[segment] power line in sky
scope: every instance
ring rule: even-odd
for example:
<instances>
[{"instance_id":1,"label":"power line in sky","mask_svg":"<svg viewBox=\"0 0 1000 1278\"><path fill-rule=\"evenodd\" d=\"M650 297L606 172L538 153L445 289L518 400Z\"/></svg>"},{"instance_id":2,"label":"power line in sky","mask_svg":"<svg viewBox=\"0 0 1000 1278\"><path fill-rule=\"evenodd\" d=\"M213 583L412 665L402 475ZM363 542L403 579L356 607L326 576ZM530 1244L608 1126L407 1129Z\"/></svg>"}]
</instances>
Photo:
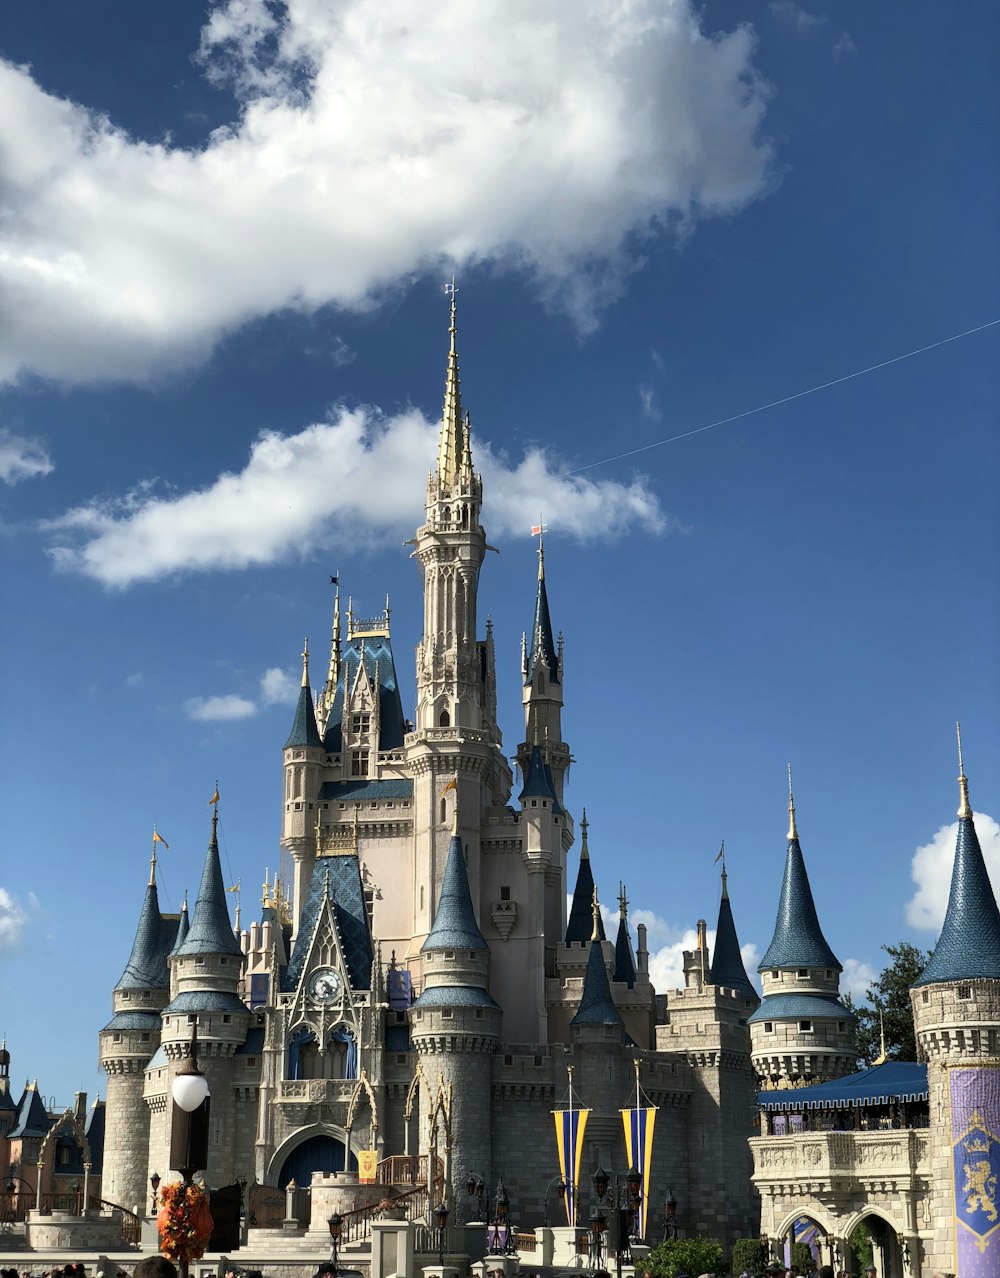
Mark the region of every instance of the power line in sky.
<instances>
[{"instance_id":1,"label":"power line in sky","mask_svg":"<svg viewBox=\"0 0 1000 1278\"><path fill-rule=\"evenodd\" d=\"M567 477L648 451L748 417L807 396L865 375L993 327L1000 324L999 318L972 328L823 383L698 427L691 430L562 472L560 478Z\"/></svg>"}]
</instances>

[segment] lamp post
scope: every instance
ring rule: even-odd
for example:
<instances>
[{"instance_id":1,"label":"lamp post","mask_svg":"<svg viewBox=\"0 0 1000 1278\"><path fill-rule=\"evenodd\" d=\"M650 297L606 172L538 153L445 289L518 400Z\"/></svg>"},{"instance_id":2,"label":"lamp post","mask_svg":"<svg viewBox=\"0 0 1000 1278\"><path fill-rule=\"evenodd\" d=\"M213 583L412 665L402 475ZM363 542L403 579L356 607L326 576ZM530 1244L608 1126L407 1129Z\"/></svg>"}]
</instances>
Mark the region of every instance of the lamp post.
<instances>
[{"instance_id":1,"label":"lamp post","mask_svg":"<svg viewBox=\"0 0 1000 1278\"><path fill-rule=\"evenodd\" d=\"M544 1221L544 1227L548 1228L550 1224L549 1213L548 1209L549 1205L549 1195L554 1186L555 1187L559 1198L564 1201L567 1190L567 1186L560 1175L552 1178L546 1187L544 1194L544 1205L543 1209Z\"/></svg>"},{"instance_id":2,"label":"lamp post","mask_svg":"<svg viewBox=\"0 0 1000 1278\"><path fill-rule=\"evenodd\" d=\"M474 1171L469 1171L466 1185L467 1193L470 1197L475 1197L481 1205L485 1193L486 1203L486 1211L484 1219L487 1226L487 1233L492 1222L490 1212L490 1199L489 1190L483 1177Z\"/></svg>"},{"instance_id":3,"label":"lamp post","mask_svg":"<svg viewBox=\"0 0 1000 1278\"><path fill-rule=\"evenodd\" d=\"M664 1211L664 1240L678 1237L676 1216L677 1210L677 1201L673 1195L671 1187L668 1185Z\"/></svg>"},{"instance_id":4,"label":"lamp post","mask_svg":"<svg viewBox=\"0 0 1000 1278\"><path fill-rule=\"evenodd\" d=\"M444 1251L446 1236L446 1229L449 1212L449 1208L443 1200L434 1211L435 1220L438 1230L439 1251L438 1258L438 1265L443 1268L444 1264Z\"/></svg>"},{"instance_id":5,"label":"lamp post","mask_svg":"<svg viewBox=\"0 0 1000 1278\"><path fill-rule=\"evenodd\" d=\"M599 1207L593 1207L590 1213L590 1258L591 1273L595 1273L601 1266L602 1240L607 1221L606 1217Z\"/></svg>"},{"instance_id":6,"label":"lamp post","mask_svg":"<svg viewBox=\"0 0 1000 1278\"><path fill-rule=\"evenodd\" d=\"M8 1219L13 1221L15 1217L15 1212L20 1210L20 1202L15 1210L15 1198L20 1199L24 1197L23 1193L17 1186L23 1186L27 1190L29 1199L34 1192L31 1185L21 1177L9 1174L8 1180L5 1189L9 1213Z\"/></svg>"},{"instance_id":7,"label":"lamp post","mask_svg":"<svg viewBox=\"0 0 1000 1278\"><path fill-rule=\"evenodd\" d=\"M335 1211L328 1219L328 1226L332 1244L331 1259L334 1276L338 1271L338 1249L341 1237L342 1227L342 1217Z\"/></svg>"},{"instance_id":8,"label":"lamp post","mask_svg":"<svg viewBox=\"0 0 1000 1278\"><path fill-rule=\"evenodd\" d=\"M210 1094L208 1082L198 1065L197 1052L197 1016L191 1016L192 1031L186 1062L173 1079L171 1090L173 1104L171 1122L170 1166L181 1173L185 1204L184 1211L189 1211L187 1200L194 1172L205 1168L208 1161ZM188 1278L190 1260L186 1254L179 1257L180 1278Z\"/></svg>"},{"instance_id":9,"label":"lamp post","mask_svg":"<svg viewBox=\"0 0 1000 1278\"><path fill-rule=\"evenodd\" d=\"M502 1176L498 1180L495 1201L495 1209L494 1250L492 1254L513 1254L516 1250L509 1218L509 1200ZM502 1243L500 1237L501 1229L504 1235Z\"/></svg>"},{"instance_id":10,"label":"lamp post","mask_svg":"<svg viewBox=\"0 0 1000 1278\"><path fill-rule=\"evenodd\" d=\"M152 1192L150 1214L155 1216L157 1212L158 1202L158 1192L161 1181L159 1174L154 1171L150 1177L150 1184Z\"/></svg>"}]
</instances>

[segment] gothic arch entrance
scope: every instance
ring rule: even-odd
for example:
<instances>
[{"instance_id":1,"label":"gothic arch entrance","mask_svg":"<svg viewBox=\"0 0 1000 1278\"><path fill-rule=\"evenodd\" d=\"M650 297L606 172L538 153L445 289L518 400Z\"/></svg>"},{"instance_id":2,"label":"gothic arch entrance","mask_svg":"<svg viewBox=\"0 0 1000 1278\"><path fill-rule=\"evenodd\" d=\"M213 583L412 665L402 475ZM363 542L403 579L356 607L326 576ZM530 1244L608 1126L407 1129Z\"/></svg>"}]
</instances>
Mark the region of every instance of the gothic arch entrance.
<instances>
[{"instance_id":1,"label":"gothic arch entrance","mask_svg":"<svg viewBox=\"0 0 1000 1278\"><path fill-rule=\"evenodd\" d=\"M343 1141L328 1135L319 1134L309 1138L294 1148L285 1159L277 1178L277 1186L284 1189L292 1178L299 1187L309 1186L313 1172L329 1173L345 1170L345 1146ZM351 1153L347 1170L357 1170L357 1160Z\"/></svg>"}]
</instances>

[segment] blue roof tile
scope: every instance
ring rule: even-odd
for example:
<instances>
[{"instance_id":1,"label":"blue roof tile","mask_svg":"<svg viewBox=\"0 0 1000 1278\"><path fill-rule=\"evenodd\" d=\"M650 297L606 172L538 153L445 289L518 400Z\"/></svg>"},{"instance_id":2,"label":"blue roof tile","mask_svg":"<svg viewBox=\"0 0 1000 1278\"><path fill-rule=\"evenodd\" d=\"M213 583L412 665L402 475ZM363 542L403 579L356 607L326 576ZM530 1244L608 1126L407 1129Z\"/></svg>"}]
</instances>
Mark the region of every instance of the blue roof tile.
<instances>
[{"instance_id":1,"label":"blue roof tile","mask_svg":"<svg viewBox=\"0 0 1000 1278\"><path fill-rule=\"evenodd\" d=\"M229 915L221 869L217 837L217 814L213 813L212 830L199 891L188 933L183 943L174 951L180 955L214 955L241 956L242 951L234 933Z\"/></svg>"},{"instance_id":2,"label":"blue roof tile","mask_svg":"<svg viewBox=\"0 0 1000 1278\"><path fill-rule=\"evenodd\" d=\"M351 854L319 858L315 863L300 917L294 948L282 982L282 989L286 992L296 989L300 981L324 900L330 899L352 987L356 992L371 988L372 946L358 856Z\"/></svg>"},{"instance_id":3,"label":"blue roof tile","mask_svg":"<svg viewBox=\"0 0 1000 1278\"><path fill-rule=\"evenodd\" d=\"M498 1008L499 1006L486 990L479 987L460 987L456 986L440 987L436 986L425 990L412 1004L412 1008L423 1010L446 1007L483 1007Z\"/></svg>"},{"instance_id":4,"label":"blue roof tile","mask_svg":"<svg viewBox=\"0 0 1000 1278\"><path fill-rule=\"evenodd\" d=\"M757 1103L768 1111L786 1112L807 1109L840 1109L887 1105L893 1101L914 1102L925 1101L929 1098L927 1064L902 1061L889 1061L827 1082L801 1088L763 1091L757 1094Z\"/></svg>"},{"instance_id":5,"label":"blue roof tile","mask_svg":"<svg viewBox=\"0 0 1000 1278\"><path fill-rule=\"evenodd\" d=\"M115 1014L101 1032L132 1030L138 1030L159 1033L161 1026L160 1016L158 1012L146 1011L120 1011Z\"/></svg>"},{"instance_id":6,"label":"blue roof tile","mask_svg":"<svg viewBox=\"0 0 1000 1278\"><path fill-rule=\"evenodd\" d=\"M324 782L320 788L319 799L325 801L355 802L412 799L413 793L413 779L392 778L383 780L370 780L362 779L340 782Z\"/></svg>"},{"instance_id":7,"label":"blue roof tile","mask_svg":"<svg viewBox=\"0 0 1000 1278\"><path fill-rule=\"evenodd\" d=\"M430 950L473 949L489 950L488 945L481 932L474 912L462 843L457 833L451 839L436 912L432 928L421 948L421 953Z\"/></svg>"},{"instance_id":8,"label":"blue roof tile","mask_svg":"<svg viewBox=\"0 0 1000 1278\"><path fill-rule=\"evenodd\" d=\"M528 648L528 659L525 685L530 683L539 663L543 663L547 668L551 681L559 683L559 670L557 653L554 641L543 568L543 561L540 556L538 581L535 610L530 642Z\"/></svg>"},{"instance_id":9,"label":"blue roof tile","mask_svg":"<svg viewBox=\"0 0 1000 1278\"><path fill-rule=\"evenodd\" d=\"M552 804L553 815L565 815L557 799L550 766L544 762L540 748L537 744L532 746L527 773L519 797L519 801L534 797L548 799Z\"/></svg>"},{"instance_id":10,"label":"blue roof tile","mask_svg":"<svg viewBox=\"0 0 1000 1278\"><path fill-rule=\"evenodd\" d=\"M90 1150L91 1160L91 1174L96 1175L102 1174L103 1166L103 1157L105 1137L106 1107L105 1103L98 1100L91 1108L86 1119L84 1129Z\"/></svg>"},{"instance_id":11,"label":"blue roof tile","mask_svg":"<svg viewBox=\"0 0 1000 1278\"><path fill-rule=\"evenodd\" d=\"M776 1020L808 1019L813 1020L855 1020L855 1014L837 999L807 994L781 993L766 996L748 1019L748 1023Z\"/></svg>"},{"instance_id":12,"label":"blue roof tile","mask_svg":"<svg viewBox=\"0 0 1000 1278\"><path fill-rule=\"evenodd\" d=\"M709 979L711 985L734 990L755 1003L760 1002L760 996L747 975L742 956L724 876L716 934L715 945Z\"/></svg>"},{"instance_id":13,"label":"blue roof tile","mask_svg":"<svg viewBox=\"0 0 1000 1278\"><path fill-rule=\"evenodd\" d=\"M982 979L1000 979L1000 915L980 846L973 817L960 818L947 911L937 943L915 987L937 982Z\"/></svg>"},{"instance_id":14,"label":"blue roof tile","mask_svg":"<svg viewBox=\"0 0 1000 1278\"><path fill-rule=\"evenodd\" d=\"M620 919L615 948L615 961L614 978L616 982L626 983L630 989L634 986L637 974L634 956L626 918L622 915Z\"/></svg>"},{"instance_id":15,"label":"blue roof tile","mask_svg":"<svg viewBox=\"0 0 1000 1278\"><path fill-rule=\"evenodd\" d=\"M617 1025L623 1028L624 1024L612 998L601 942L592 940L579 1008L570 1022L571 1026L600 1025Z\"/></svg>"},{"instance_id":16,"label":"blue roof tile","mask_svg":"<svg viewBox=\"0 0 1000 1278\"><path fill-rule=\"evenodd\" d=\"M798 838L796 835L788 840L785 869L775 929L770 945L758 967L760 972L770 968L795 967L831 968L842 972L842 966L827 943L820 926Z\"/></svg>"},{"instance_id":17,"label":"blue roof tile","mask_svg":"<svg viewBox=\"0 0 1000 1278\"><path fill-rule=\"evenodd\" d=\"M334 698L327 721L327 728L323 746L328 753L340 753L343 747L342 722L344 708L345 692L353 687L363 652L365 668L369 678L377 685L379 702L379 731L378 750L383 751L397 749L402 746L405 734L405 725L390 639L387 635L351 639L344 652Z\"/></svg>"},{"instance_id":18,"label":"blue roof tile","mask_svg":"<svg viewBox=\"0 0 1000 1278\"><path fill-rule=\"evenodd\" d=\"M53 1120L49 1118L36 1086L32 1085L25 1090L18 1107L18 1117L14 1127L8 1134L8 1138L45 1136L52 1125Z\"/></svg>"},{"instance_id":19,"label":"blue roof tile","mask_svg":"<svg viewBox=\"0 0 1000 1278\"><path fill-rule=\"evenodd\" d=\"M588 851L584 842L570 912L565 939L566 944L590 942L593 931L593 907L594 881ZM603 920L598 913L598 933L601 940L605 939Z\"/></svg>"},{"instance_id":20,"label":"blue roof tile","mask_svg":"<svg viewBox=\"0 0 1000 1278\"><path fill-rule=\"evenodd\" d=\"M157 889L154 882L147 886L129 960L123 973L116 986L116 990L157 990L169 988L169 977L166 960L175 941L178 921L176 916L162 916L159 910Z\"/></svg>"},{"instance_id":21,"label":"blue roof tile","mask_svg":"<svg viewBox=\"0 0 1000 1278\"><path fill-rule=\"evenodd\" d=\"M192 1014L204 1012L238 1013L248 1013L247 1007L236 994L220 991L197 990L180 993L165 1008L163 1014Z\"/></svg>"},{"instance_id":22,"label":"blue roof tile","mask_svg":"<svg viewBox=\"0 0 1000 1278\"><path fill-rule=\"evenodd\" d=\"M186 898L185 899L177 923L176 936L171 953L177 953L186 939L190 926L190 920Z\"/></svg>"},{"instance_id":23,"label":"blue roof tile","mask_svg":"<svg viewBox=\"0 0 1000 1278\"><path fill-rule=\"evenodd\" d=\"M300 689L298 700L291 730L283 748L298 747L323 749L323 744L317 727L311 690L307 682Z\"/></svg>"}]
</instances>

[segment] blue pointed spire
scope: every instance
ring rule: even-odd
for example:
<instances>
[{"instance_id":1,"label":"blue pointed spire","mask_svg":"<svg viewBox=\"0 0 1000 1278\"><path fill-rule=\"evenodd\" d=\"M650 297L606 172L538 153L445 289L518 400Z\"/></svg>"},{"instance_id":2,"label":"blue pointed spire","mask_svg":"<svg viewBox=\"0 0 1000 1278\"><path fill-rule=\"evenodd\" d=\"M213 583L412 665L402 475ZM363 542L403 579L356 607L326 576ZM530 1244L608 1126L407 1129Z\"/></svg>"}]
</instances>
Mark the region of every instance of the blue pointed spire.
<instances>
[{"instance_id":1,"label":"blue pointed spire","mask_svg":"<svg viewBox=\"0 0 1000 1278\"><path fill-rule=\"evenodd\" d=\"M616 982L625 983L630 989L634 986L637 974L636 965L627 923L627 900L624 885L620 885L620 894L619 898L620 918L615 948L615 959L614 978Z\"/></svg>"},{"instance_id":2,"label":"blue pointed spire","mask_svg":"<svg viewBox=\"0 0 1000 1278\"><path fill-rule=\"evenodd\" d=\"M589 827L584 809L581 820L581 845L580 862L565 939L565 944L586 943L592 934L592 904L595 886L590 863L587 834ZM598 914L598 933L601 940L605 940L603 921Z\"/></svg>"},{"instance_id":3,"label":"blue pointed spire","mask_svg":"<svg viewBox=\"0 0 1000 1278\"><path fill-rule=\"evenodd\" d=\"M736 931L727 888L727 877L723 860L722 879L722 893L720 903L714 952L709 977L709 984L734 990L756 1004L760 1004L760 996L747 976Z\"/></svg>"},{"instance_id":4,"label":"blue pointed spire","mask_svg":"<svg viewBox=\"0 0 1000 1278\"><path fill-rule=\"evenodd\" d=\"M556 795L550 765L544 761L540 747L536 743L532 747L525 779L519 796L519 801L533 797L550 799L552 806L552 810L555 815L564 815L563 810Z\"/></svg>"},{"instance_id":5,"label":"blue pointed spire","mask_svg":"<svg viewBox=\"0 0 1000 1278\"><path fill-rule=\"evenodd\" d=\"M544 575L544 552L540 535L539 548L538 579L535 610L531 637L527 652L527 664L524 679L526 685L530 683L539 662L544 663L553 682L559 683L559 664L553 634Z\"/></svg>"},{"instance_id":6,"label":"blue pointed spire","mask_svg":"<svg viewBox=\"0 0 1000 1278\"><path fill-rule=\"evenodd\" d=\"M489 949L477 922L473 905L461 839L456 832L451 838L437 909L431 930L421 948L422 951L437 949Z\"/></svg>"},{"instance_id":7,"label":"blue pointed spire","mask_svg":"<svg viewBox=\"0 0 1000 1278\"><path fill-rule=\"evenodd\" d=\"M155 881L151 881L147 886L129 959L125 969L115 988L119 990L145 990L168 989L169 981L166 959L171 950L175 935L171 920L163 918L160 913Z\"/></svg>"},{"instance_id":8,"label":"blue pointed spire","mask_svg":"<svg viewBox=\"0 0 1000 1278\"><path fill-rule=\"evenodd\" d=\"M308 662L308 639L302 652L303 665L302 680L292 728L283 748L297 747L324 748L318 731L309 679Z\"/></svg>"},{"instance_id":9,"label":"blue pointed spire","mask_svg":"<svg viewBox=\"0 0 1000 1278\"><path fill-rule=\"evenodd\" d=\"M613 1001L599 933L600 915L596 891L594 891L591 905L592 923L591 944L579 1008L570 1022L571 1026L602 1025L616 1025L623 1027L624 1023Z\"/></svg>"},{"instance_id":10,"label":"blue pointed spire","mask_svg":"<svg viewBox=\"0 0 1000 1278\"><path fill-rule=\"evenodd\" d=\"M187 937L190 924L186 892L179 917L175 942L171 953L177 953L180 949Z\"/></svg>"},{"instance_id":11,"label":"blue pointed spire","mask_svg":"<svg viewBox=\"0 0 1000 1278\"><path fill-rule=\"evenodd\" d=\"M193 916L186 938L175 952L179 955L224 955L241 956L241 948L234 934L229 916L219 854L217 835L218 809L212 814L212 830Z\"/></svg>"},{"instance_id":12,"label":"blue pointed spire","mask_svg":"<svg viewBox=\"0 0 1000 1278\"><path fill-rule=\"evenodd\" d=\"M961 744L959 740L960 774L959 778L960 792L959 824L948 904L942 929L931 956L915 987L946 981L986 979L1000 979L1000 915L977 835L968 795L968 784L961 761Z\"/></svg>"},{"instance_id":13,"label":"blue pointed spire","mask_svg":"<svg viewBox=\"0 0 1000 1278\"><path fill-rule=\"evenodd\" d=\"M790 783L789 790L789 828L785 870L775 928L769 947L758 967L760 973L770 968L793 967L832 968L839 972L844 970L826 941L820 926L800 845L795 820L795 810Z\"/></svg>"}]
</instances>

